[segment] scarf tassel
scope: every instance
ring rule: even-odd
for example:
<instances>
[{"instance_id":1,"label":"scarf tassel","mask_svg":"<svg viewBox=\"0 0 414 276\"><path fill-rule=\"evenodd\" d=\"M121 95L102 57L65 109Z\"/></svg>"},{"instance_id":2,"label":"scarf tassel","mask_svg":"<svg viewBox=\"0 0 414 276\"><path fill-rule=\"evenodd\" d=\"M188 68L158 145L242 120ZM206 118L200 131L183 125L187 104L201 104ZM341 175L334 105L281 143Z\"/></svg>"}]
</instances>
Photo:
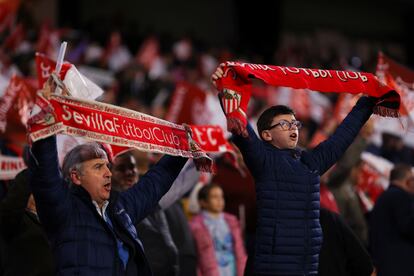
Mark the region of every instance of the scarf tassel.
<instances>
[{"instance_id":1,"label":"scarf tassel","mask_svg":"<svg viewBox=\"0 0 414 276\"><path fill-rule=\"evenodd\" d=\"M400 114L398 110L396 109L391 108L383 106L377 105L378 106L374 106L373 112L374 114L386 117L391 117L395 118L400 117Z\"/></svg>"}]
</instances>

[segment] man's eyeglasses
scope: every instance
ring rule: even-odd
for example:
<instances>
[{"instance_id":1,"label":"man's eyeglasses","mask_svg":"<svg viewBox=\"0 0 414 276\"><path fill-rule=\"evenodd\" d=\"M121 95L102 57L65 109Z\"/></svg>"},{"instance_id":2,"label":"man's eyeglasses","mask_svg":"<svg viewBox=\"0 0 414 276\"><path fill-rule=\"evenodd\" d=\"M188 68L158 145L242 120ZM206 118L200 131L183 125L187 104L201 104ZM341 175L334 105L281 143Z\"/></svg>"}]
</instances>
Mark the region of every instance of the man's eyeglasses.
<instances>
[{"instance_id":1,"label":"man's eyeglasses","mask_svg":"<svg viewBox=\"0 0 414 276\"><path fill-rule=\"evenodd\" d=\"M299 121L295 120L291 122L290 122L286 120L281 120L281 121L269 127L268 130L270 130L278 126L280 126L282 130L290 130L294 127L292 126L296 126L297 129L300 129L302 127L302 123Z\"/></svg>"}]
</instances>

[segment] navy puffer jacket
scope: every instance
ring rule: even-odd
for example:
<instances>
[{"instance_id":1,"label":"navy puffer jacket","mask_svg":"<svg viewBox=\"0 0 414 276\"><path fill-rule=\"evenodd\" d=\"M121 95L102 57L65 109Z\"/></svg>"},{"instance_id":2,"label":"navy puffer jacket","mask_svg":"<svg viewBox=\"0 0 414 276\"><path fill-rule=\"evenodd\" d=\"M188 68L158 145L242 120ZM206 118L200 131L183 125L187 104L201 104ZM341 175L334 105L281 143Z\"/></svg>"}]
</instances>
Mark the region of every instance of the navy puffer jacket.
<instances>
[{"instance_id":1,"label":"navy puffer jacket","mask_svg":"<svg viewBox=\"0 0 414 276\"><path fill-rule=\"evenodd\" d=\"M30 182L36 202L39 217L45 229L52 248L56 264L56 275L95 275L99 276L114 275L151 275L151 271L145 256L142 245L137 235L134 225L148 215L155 207L160 199L168 190L186 162L187 158L165 156L145 175L130 189L121 193L112 193L109 202L106 212L114 226L110 228L98 213L87 191L77 185L69 189L59 171L55 136L33 143L29 170ZM129 250L129 259L126 270L124 270L119 258L116 238L122 240Z\"/></svg>"},{"instance_id":2,"label":"navy puffer jacket","mask_svg":"<svg viewBox=\"0 0 414 276\"><path fill-rule=\"evenodd\" d=\"M317 275L319 254L322 241L322 233L319 221L319 176L326 172L342 155L357 135L363 125L372 113L374 102L372 98L362 97L350 113L338 127L333 135L310 152L295 150L281 150L268 143L259 140L252 128L248 126L249 138L235 136L234 141L241 151L245 161L255 179L256 185L257 210L258 214L254 262L254 270L256 274L275 275Z\"/></svg>"}]
</instances>

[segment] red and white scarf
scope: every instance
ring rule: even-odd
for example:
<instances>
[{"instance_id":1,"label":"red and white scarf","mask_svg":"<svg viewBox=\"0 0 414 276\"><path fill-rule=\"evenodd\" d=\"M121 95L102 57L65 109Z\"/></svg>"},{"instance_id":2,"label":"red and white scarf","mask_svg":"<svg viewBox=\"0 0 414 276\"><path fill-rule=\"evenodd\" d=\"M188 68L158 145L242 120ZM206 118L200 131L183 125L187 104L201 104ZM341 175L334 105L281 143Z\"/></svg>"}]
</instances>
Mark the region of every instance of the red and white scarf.
<instances>
[{"instance_id":1,"label":"red and white scarf","mask_svg":"<svg viewBox=\"0 0 414 276\"><path fill-rule=\"evenodd\" d=\"M211 172L213 169L211 160L194 140L190 128L182 125L178 125L155 117L123 108L93 101L82 100L64 96L52 95L48 101L38 94L34 110L35 114L29 119L29 137L32 142L60 133L83 137L104 143L127 147L133 147L140 150L193 158L199 170Z\"/></svg>"},{"instance_id":2,"label":"red and white scarf","mask_svg":"<svg viewBox=\"0 0 414 276\"><path fill-rule=\"evenodd\" d=\"M357 94L362 93L379 98L384 98L374 107L374 113L385 116L398 117L398 112L400 104L400 96L389 87L378 81L377 77L369 73L301 68L233 62L228 61L222 65L224 72L224 76L217 81L217 87L220 92L222 106L227 118L228 130L239 134L243 133L246 134L246 112L248 103L251 95L252 85L250 78L257 78L272 86L283 86L298 89L308 89L323 92L329 92Z\"/></svg>"}]
</instances>

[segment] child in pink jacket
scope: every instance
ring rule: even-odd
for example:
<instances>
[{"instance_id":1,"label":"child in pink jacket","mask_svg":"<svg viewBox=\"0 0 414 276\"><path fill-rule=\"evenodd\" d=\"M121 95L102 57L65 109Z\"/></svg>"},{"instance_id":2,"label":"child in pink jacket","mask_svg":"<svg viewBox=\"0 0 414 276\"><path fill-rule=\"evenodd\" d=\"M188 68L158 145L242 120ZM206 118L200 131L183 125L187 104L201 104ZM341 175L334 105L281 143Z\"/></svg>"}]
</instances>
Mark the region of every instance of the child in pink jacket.
<instances>
[{"instance_id":1,"label":"child in pink jacket","mask_svg":"<svg viewBox=\"0 0 414 276\"><path fill-rule=\"evenodd\" d=\"M190 221L190 227L194 237L198 254L198 262L197 267L199 276L242 276L244 271L247 257L245 251L241 231L238 220L235 216L223 212L224 208L224 203L223 190L216 184L208 184L200 189L198 196L199 203L202 211Z\"/></svg>"}]
</instances>

